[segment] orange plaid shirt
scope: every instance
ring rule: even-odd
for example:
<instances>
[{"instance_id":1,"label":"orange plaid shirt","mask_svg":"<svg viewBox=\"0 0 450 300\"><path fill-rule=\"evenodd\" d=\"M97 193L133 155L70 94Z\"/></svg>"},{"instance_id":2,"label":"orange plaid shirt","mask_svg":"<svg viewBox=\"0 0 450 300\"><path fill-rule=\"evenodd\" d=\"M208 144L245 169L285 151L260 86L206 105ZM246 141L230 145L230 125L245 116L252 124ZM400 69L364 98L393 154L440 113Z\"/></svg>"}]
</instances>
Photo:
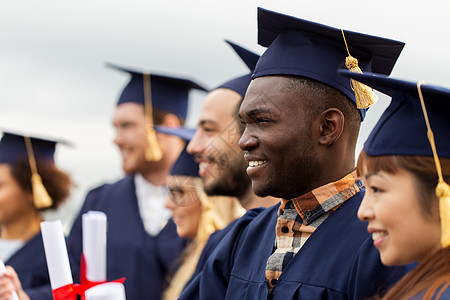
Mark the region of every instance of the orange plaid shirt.
<instances>
[{"instance_id":1,"label":"orange plaid shirt","mask_svg":"<svg viewBox=\"0 0 450 300\"><path fill-rule=\"evenodd\" d=\"M279 208L276 230L276 237L273 252L269 258L266 265L266 278L270 292L276 283L284 268L300 249L315 230L329 215L343 204L347 200L355 195L362 189L363 185L354 171L338 181L327 184L316 189L297 198L287 200L283 199Z\"/></svg>"}]
</instances>

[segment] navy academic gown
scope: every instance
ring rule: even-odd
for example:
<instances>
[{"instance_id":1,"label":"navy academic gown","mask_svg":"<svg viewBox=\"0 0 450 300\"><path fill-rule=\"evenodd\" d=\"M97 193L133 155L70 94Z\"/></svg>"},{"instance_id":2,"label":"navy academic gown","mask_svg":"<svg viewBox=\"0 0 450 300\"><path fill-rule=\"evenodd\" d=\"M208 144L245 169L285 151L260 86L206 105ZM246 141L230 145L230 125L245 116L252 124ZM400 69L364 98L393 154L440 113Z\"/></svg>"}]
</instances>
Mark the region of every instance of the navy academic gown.
<instances>
[{"instance_id":1,"label":"navy academic gown","mask_svg":"<svg viewBox=\"0 0 450 300\"><path fill-rule=\"evenodd\" d=\"M43 300L45 299L52 300L52 292L47 267L43 243L41 234L39 233L30 240L4 263L13 267L18 275L24 290L32 300Z\"/></svg>"},{"instance_id":2,"label":"navy academic gown","mask_svg":"<svg viewBox=\"0 0 450 300\"><path fill-rule=\"evenodd\" d=\"M89 192L82 208L75 221L68 239L68 245L71 258L78 267L82 251L82 215L90 210L102 211L106 213L108 222L107 241L107 281L113 280L123 277L127 277L124 283L127 300L160 299L169 272L173 272L172 268L180 255L185 243L177 234L175 224L170 219L165 227L157 236L153 237L146 232L139 212L133 176L128 176L113 184L105 184ZM74 280L79 282L79 271L75 271Z\"/></svg>"},{"instance_id":3,"label":"navy academic gown","mask_svg":"<svg viewBox=\"0 0 450 300\"><path fill-rule=\"evenodd\" d=\"M215 249L219 244L226 234L228 234L239 220L240 219L235 219L237 220L232 221L228 226L221 230L217 230L217 231L211 234L202 252L196 267L196 269L186 286L202 271L205 264L207 260L211 255ZM242 218L244 218L248 221L252 219L265 209L263 206L259 208L255 208L248 211ZM242 222L243 220L239 221Z\"/></svg>"},{"instance_id":4,"label":"navy academic gown","mask_svg":"<svg viewBox=\"0 0 450 300\"><path fill-rule=\"evenodd\" d=\"M365 224L357 219L356 213L363 196L362 191L345 202L338 210L334 212L320 225L286 267L269 296L265 275L266 263L273 250L279 203L259 214L253 221L246 224L236 224L234 234L227 234L208 260L201 274L196 277L181 295L179 299L305 299L309 300L320 299L365 299L378 293L381 289L389 287L405 274L407 270L403 267L393 268L384 267L380 261L378 252L373 246Z\"/></svg>"}]
</instances>

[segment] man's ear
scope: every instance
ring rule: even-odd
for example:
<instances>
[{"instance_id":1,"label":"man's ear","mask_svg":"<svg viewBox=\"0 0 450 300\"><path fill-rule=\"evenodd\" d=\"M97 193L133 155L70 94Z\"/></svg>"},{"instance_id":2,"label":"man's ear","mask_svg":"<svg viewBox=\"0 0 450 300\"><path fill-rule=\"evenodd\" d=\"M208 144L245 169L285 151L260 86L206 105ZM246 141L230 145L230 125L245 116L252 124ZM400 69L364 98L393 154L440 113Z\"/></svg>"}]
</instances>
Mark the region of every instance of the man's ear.
<instances>
[{"instance_id":1,"label":"man's ear","mask_svg":"<svg viewBox=\"0 0 450 300\"><path fill-rule=\"evenodd\" d=\"M164 116L161 124L159 125L170 127L177 127L181 126L180 120L178 118L175 114L169 113Z\"/></svg>"},{"instance_id":2,"label":"man's ear","mask_svg":"<svg viewBox=\"0 0 450 300\"><path fill-rule=\"evenodd\" d=\"M343 113L339 109L335 108L330 108L325 111L321 114L319 119L320 121L320 131L319 144L328 146L336 142L340 137L344 130L344 123L345 119Z\"/></svg>"}]
</instances>

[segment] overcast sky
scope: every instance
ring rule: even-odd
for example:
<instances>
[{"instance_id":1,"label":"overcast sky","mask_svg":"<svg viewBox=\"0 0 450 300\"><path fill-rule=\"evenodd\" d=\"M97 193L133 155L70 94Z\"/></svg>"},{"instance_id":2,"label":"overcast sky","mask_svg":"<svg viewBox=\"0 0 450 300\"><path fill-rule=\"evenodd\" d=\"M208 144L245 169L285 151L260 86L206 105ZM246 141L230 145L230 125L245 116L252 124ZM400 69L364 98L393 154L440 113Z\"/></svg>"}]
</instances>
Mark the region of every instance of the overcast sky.
<instances>
[{"instance_id":1,"label":"overcast sky","mask_svg":"<svg viewBox=\"0 0 450 300\"><path fill-rule=\"evenodd\" d=\"M210 88L247 71L232 50L222 40L229 39L260 54L265 49L257 45L257 31L256 10L257 6L337 27L404 41L406 46L391 76L413 80L421 80L450 87L448 52L450 48L450 0L415 1L389 0L366 1L324 0L270 0L265 1L239 0L216 1L212 0L146 1L87 0L67 1L62 0L6 1L0 0L0 128L22 130L65 138L76 145L72 148L61 146L57 149L57 164L71 174L78 186L74 191L70 203L63 211L76 211L87 190L107 181L114 181L122 176L119 152L112 143L113 134L111 116L119 93L128 80L128 76L104 67L105 61L170 74L184 75L195 79ZM379 103L371 109L362 127L358 151L381 113L388 104L388 98L380 97ZM204 95L196 91L193 95L188 124L195 124Z\"/></svg>"}]
</instances>

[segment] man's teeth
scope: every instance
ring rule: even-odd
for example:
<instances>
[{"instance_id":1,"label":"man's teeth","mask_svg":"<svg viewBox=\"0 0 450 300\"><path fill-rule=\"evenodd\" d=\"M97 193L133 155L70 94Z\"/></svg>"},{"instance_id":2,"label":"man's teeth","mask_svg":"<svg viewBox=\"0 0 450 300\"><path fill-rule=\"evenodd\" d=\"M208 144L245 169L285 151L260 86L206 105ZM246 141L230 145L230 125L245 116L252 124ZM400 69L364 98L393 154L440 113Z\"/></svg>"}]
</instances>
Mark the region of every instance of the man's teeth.
<instances>
[{"instance_id":1,"label":"man's teeth","mask_svg":"<svg viewBox=\"0 0 450 300\"><path fill-rule=\"evenodd\" d=\"M202 170L206 169L207 168L209 164L205 162L203 162L199 164L199 169Z\"/></svg>"},{"instance_id":2,"label":"man's teeth","mask_svg":"<svg viewBox=\"0 0 450 300\"><path fill-rule=\"evenodd\" d=\"M251 167L255 167L263 164L267 162L265 161L249 161L249 166Z\"/></svg>"},{"instance_id":3,"label":"man's teeth","mask_svg":"<svg viewBox=\"0 0 450 300\"><path fill-rule=\"evenodd\" d=\"M377 240L377 239L382 237L388 234L387 233L386 231L380 231L372 233L372 238L373 240Z\"/></svg>"}]
</instances>

